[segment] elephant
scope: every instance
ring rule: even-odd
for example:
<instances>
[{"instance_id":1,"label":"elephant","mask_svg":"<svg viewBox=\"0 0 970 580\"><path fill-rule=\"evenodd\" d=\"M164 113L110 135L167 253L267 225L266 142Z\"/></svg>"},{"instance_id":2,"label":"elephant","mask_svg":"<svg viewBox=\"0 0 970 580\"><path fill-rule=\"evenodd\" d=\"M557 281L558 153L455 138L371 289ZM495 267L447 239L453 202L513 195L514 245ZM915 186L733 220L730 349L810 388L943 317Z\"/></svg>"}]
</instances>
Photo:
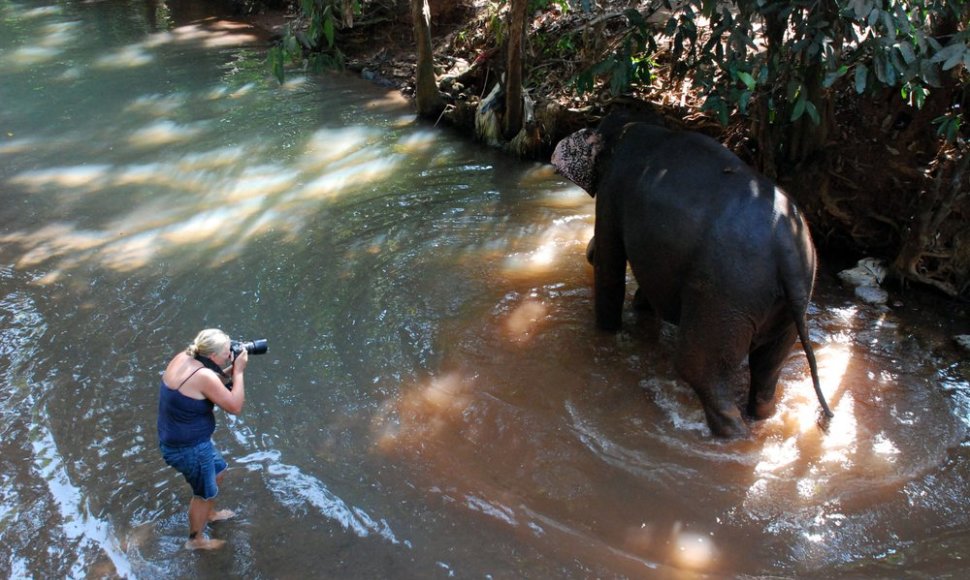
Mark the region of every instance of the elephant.
<instances>
[{"instance_id":1,"label":"elephant","mask_svg":"<svg viewBox=\"0 0 970 580\"><path fill-rule=\"evenodd\" d=\"M552 164L560 174L580 186L595 199L595 226L586 255L594 267L594 304L597 327L611 331L620 330L628 262L639 287L634 301L678 326L674 357L675 369L699 397L712 435L723 438L745 437L750 433L730 381L747 356L750 373L746 415L756 421L774 414L776 388L783 364L798 337L807 356L815 391L826 418L833 417L821 390L814 353L806 331L805 315L815 284L816 254L805 217L785 191L747 165L722 144L700 133L669 129L654 122L632 121L627 113L609 113L596 128L582 129L562 139L553 151Z\"/></svg>"}]
</instances>

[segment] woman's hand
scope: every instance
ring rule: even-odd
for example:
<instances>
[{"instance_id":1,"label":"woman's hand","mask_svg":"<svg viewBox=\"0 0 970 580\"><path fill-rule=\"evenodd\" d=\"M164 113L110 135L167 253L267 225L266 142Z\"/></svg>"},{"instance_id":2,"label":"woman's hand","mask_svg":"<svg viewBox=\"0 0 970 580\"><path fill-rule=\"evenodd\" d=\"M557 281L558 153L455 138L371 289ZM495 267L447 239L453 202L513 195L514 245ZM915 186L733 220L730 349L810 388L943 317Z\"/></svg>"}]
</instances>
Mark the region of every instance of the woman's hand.
<instances>
[{"instance_id":1,"label":"woman's hand","mask_svg":"<svg viewBox=\"0 0 970 580\"><path fill-rule=\"evenodd\" d=\"M226 388L214 373L202 372L207 377L201 388L202 393L216 405L231 414L239 414L243 409L245 398L245 390L244 371L248 361L248 352L244 348L232 363L232 378L233 384L232 391Z\"/></svg>"},{"instance_id":2,"label":"woman's hand","mask_svg":"<svg viewBox=\"0 0 970 580\"><path fill-rule=\"evenodd\" d=\"M238 372L239 374L243 373L248 363L249 352L244 348L239 355L234 359L232 373L235 376Z\"/></svg>"}]
</instances>

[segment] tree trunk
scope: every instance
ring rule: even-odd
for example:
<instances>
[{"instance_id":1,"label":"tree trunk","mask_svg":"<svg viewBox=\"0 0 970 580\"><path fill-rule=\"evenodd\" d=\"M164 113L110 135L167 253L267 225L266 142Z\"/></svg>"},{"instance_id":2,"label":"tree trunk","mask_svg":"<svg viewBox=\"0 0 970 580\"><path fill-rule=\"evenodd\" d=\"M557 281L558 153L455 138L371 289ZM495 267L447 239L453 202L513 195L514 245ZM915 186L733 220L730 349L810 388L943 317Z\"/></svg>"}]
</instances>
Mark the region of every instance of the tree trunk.
<instances>
[{"instance_id":1,"label":"tree trunk","mask_svg":"<svg viewBox=\"0 0 970 580\"><path fill-rule=\"evenodd\" d=\"M966 262L970 252L963 246L970 235L970 229L965 226L955 228L943 226L948 220L960 220L950 216L959 210L961 201L970 194L966 188L966 176L970 168L970 148L955 147L950 155L938 154L939 166L931 187L921 197L918 213L910 225L893 264L894 269L904 277L935 287L953 297L959 296L970 288L970 265Z\"/></svg>"},{"instance_id":2,"label":"tree trunk","mask_svg":"<svg viewBox=\"0 0 970 580\"><path fill-rule=\"evenodd\" d=\"M822 85L824 75L821 65L813 65L806 69L804 81L808 94L807 98L816 108L819 118L819 124L815 123L807 113L792 124L786 139L789 146L786 160L788 164L793 166L813 157L824 148L834 123L834 104L828 92Z\"/></svg>"},{"instance_id":3,"label":"tree trunk","mask_svg":"<svg viewBox=\"0 0 970 580\"><path fill-rule=\"evenodd\" d=\"M430 8L427 0L410 0L413 26L417 52L416 75L416 91L415 96L418 116L429 118L437 118L444 108L444 103L438 88L434 71L430 27Z\"/></svg>"},{"instance_id":4,"label":"tree trunk","mask_svg":"<svg viewBox=\"0 0 970 580\"><path fill-rule=\"evenodd\" d=\"M525 39L525 23L528 4L528 0L511 0L511 5L509 13L509 34L507 48L506 96L504 122L504 135L507 140L511 139L521 130L523 122L523 101L522 94L523 72L523 47Z\"/></svg>"},{"instance_id":5,"label":"tree trunk","mask_svg":"<svg viewBox=\"0 0 970 580\"><path fill-rule=\"evenodd\" d=\"M777 14L772 14L765 20L765 34L767 41L767 49L768 55L766 59L769 64L769 81L767 90L759 91L753 109L754 133L758 142L758 158L756 162L757 168L767 176L773 179L778 176L777 158L781 137L781 133L779 120L774 114L771 103L774 96L773 92L780 89L775 88L778 77L778 70L772 63L776 63L783 53L784 34L787 26L787 20L780 19Z\"/></svg>"}]
</instances>

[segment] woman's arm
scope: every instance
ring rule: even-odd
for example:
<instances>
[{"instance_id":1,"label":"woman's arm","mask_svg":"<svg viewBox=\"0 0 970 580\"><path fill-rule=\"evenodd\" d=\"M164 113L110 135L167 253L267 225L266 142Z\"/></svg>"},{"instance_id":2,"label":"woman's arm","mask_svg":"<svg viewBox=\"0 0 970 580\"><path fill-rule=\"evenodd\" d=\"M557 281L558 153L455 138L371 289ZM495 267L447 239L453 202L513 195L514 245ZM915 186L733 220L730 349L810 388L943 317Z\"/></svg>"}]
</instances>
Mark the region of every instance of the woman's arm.
<instances>
[{"instance_id":1,"label":"woman's arm","mask_svg":"<svg viewBox=\"0 0 970 580\"><path fill-rule=\"evenodd\" d=\"M232 370L233 390L226 388L213 373L206 373L207 377L200 389L203 395L228 413L236 415L242 411L245 400L245 390L244 371L248 361L248 352L243 350L234 362Z\"/></svg>"}]
</instances>

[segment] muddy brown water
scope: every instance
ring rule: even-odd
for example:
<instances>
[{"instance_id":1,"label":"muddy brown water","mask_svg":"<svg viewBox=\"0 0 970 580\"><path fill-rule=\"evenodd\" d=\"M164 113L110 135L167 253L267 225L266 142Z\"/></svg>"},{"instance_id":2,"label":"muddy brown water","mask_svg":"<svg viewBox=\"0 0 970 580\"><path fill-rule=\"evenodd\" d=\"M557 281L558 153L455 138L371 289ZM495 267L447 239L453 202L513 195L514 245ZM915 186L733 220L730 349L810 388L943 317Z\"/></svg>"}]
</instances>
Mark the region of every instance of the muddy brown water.
<instances>
[{"instance_id":1,"label":"muddy brown water","mask_svg":"<svg viewBox=\"0 0 970 580\"><path fill-rule=\"evenodd\" d=\"M591 272L583 257L592 226L592 200L540 164L520 163L415 121L410 107L394 95L347 76L294 76L282 87L264 75L264 44L238 23L212 16L194 2L0 3L0 493L0 577L459 577L954 576L966 569L970 553L968 510L970 395L968 360L951 346L950 335L968 331L965 308L940 309L906 294L888 310L859 305L823 270L809 318L827 396L837 416L823 433L803 354L793 350L784 375L776 417L755 426L750 439L728 443L711 440L691 390L675 378L670 362L674 330L627 309L624 332L610 336L592 328ZM268 337L270 352L250 359L247 408L239 418L218 414L215 439L231 463L219 501L241 515L212 529L229 547L213 554L184 552L188 488L158 455L155 428L158 380L166 361L201 328L222 327L238 338Z\"/></svg>"}]
</instances>

